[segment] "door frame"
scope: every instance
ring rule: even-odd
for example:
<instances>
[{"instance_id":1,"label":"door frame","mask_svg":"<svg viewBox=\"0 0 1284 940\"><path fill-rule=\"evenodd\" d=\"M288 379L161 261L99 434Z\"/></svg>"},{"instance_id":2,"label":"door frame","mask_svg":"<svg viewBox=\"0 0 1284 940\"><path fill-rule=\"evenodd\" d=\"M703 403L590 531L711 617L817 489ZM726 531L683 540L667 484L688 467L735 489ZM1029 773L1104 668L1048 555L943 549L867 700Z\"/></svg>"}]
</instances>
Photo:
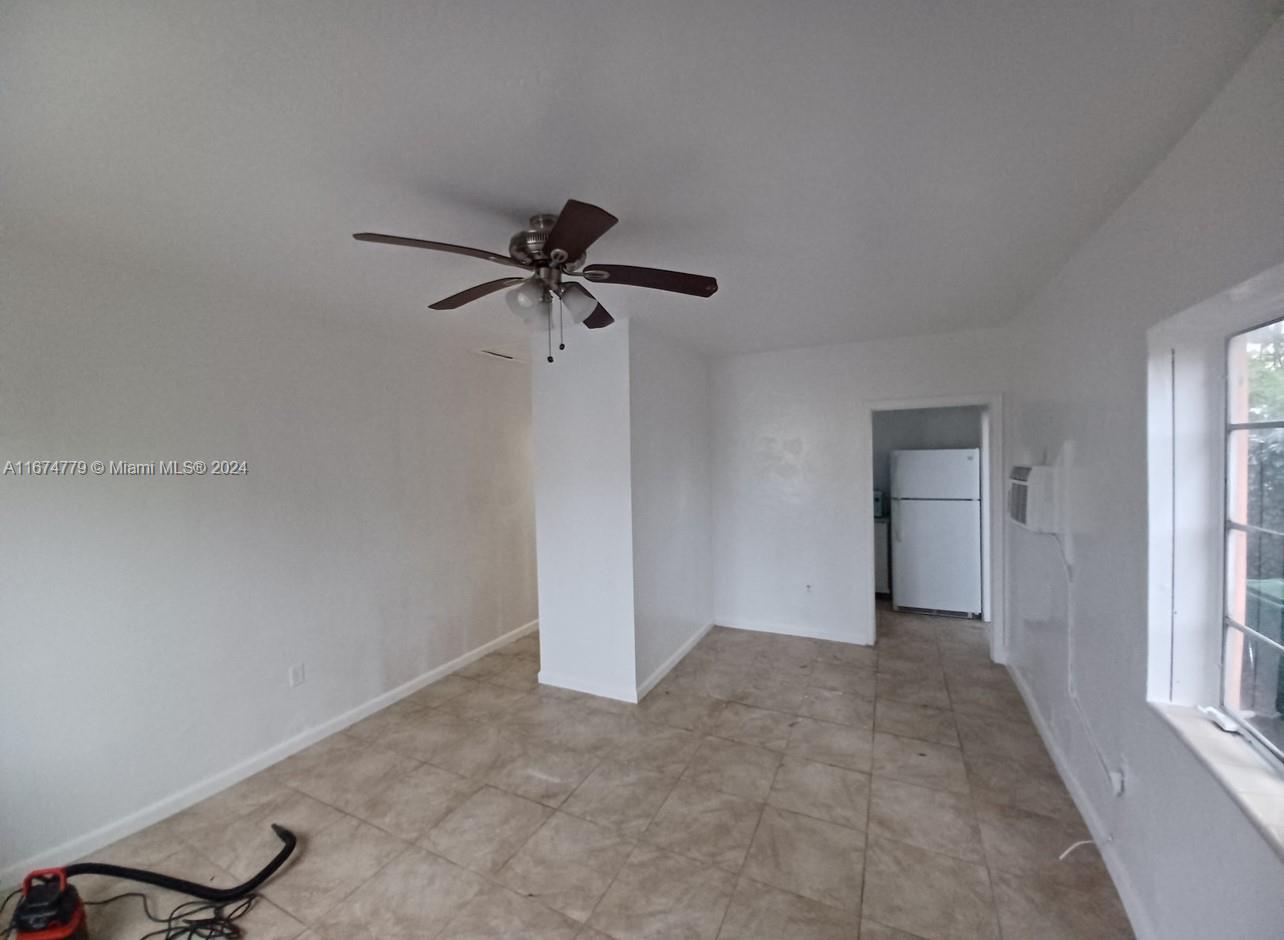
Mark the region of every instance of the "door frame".
<instances>
[{"instance_id":1,"label":"door frame","mask_svg":"<svg viewBox=\"0 0 1284 940\"><path fill-rule=\"evenodd\" d=\"M1003 461L1003 395L996 393L922 398L901 398L870 400L863 403L865 452L871 465L873 458L873 417L876 412L974 406L981 408L981 473L984 483L984 500L989 504L982 511L982 621L987 626L991 658L1000 664L1007 661L1008 643L1005 583L1006 536ZM873 639L877 640L877 619L875 594L871 589L868 600ZM866 499L864 512L872 541L874 532L872 499Z\"/></svg>"}]
</instances>

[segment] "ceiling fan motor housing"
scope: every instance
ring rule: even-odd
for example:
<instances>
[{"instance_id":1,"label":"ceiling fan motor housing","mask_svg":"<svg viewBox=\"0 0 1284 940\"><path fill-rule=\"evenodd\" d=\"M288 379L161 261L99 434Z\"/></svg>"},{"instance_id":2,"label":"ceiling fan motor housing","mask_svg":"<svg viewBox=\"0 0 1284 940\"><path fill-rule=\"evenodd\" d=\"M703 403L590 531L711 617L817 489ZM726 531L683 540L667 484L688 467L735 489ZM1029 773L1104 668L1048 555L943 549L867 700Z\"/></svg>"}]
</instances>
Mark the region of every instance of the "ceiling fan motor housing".
<instances>
[{"instance_id":1,"label":"ceiling fan motor housing","mask_svg":"<svg viewBox=\"0 0 1284 940\"><path fill-rule=\"evenodd\" d=\"M509 243L509 255L520 262L531 263L548 260L544 248L548 236L557 220L556 215L546 214L538 214L531 217L529 227L514 234Z\"/></svg>"}]
</instances>

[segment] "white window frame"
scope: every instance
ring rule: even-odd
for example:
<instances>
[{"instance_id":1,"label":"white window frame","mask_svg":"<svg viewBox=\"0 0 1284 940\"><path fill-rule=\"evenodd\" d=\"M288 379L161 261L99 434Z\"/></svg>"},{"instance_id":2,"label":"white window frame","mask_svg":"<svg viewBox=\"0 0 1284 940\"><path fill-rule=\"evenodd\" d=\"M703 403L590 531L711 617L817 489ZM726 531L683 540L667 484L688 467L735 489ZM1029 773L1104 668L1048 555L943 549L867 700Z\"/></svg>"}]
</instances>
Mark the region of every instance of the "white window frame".
<instances>
[{"instance_id":1,"label":"white window frame","mask_svg":"<svg viewBox=\"0 0 1284 940\"><path fill-rule=\"evenodd\" d=\"M1148 333L1148 502L1149 536L1148 579L1149 636L1147 696L1153 703L1168 705L1221 708L1224 676L1223 661L1226 620L1227 471L1229 342L1233 336L1284 318L1284 264L1153 327ZM1266 750L1256 735L1242 737L1261 753ZM1272 763L1284 769L1273 751Z\"/></svg>"},{"instance_id":2,"label":"white window frame","mask_svg":"<svg viewBox=\"0 0 1284 940\"><path fill-rule=\"evenodd\" d=\"M1226 701L1226 679L1229 665L1226 654L1232 635L1236 633L1272 648L1284 656L1284 644L1236 620L1231 611L1231 586L1226 577L1231 565L1231 532L1238 531L1250 535L1254 532L1265 532L1276 538L1281 534L1244 522L1235 522L1231 516L1231 443L1234 432L1284 428L1284 420L1248 421L1237 422L1233 420L1230 390L1232 345L1237 338L1264 327L1284 322L1284 309L1280 309L1271 319L1232 333L1226 337L1223 356L1223 377L1224 399L1222 446L1224 472L1224 495L1222 503L1223 531L1223 560L1221 569L1223 573L1220 681L1218 706L1246 739L1273 761L1284 767L1284 752L1255 726L1234 714Z\"/></svg>"}]
</instances>

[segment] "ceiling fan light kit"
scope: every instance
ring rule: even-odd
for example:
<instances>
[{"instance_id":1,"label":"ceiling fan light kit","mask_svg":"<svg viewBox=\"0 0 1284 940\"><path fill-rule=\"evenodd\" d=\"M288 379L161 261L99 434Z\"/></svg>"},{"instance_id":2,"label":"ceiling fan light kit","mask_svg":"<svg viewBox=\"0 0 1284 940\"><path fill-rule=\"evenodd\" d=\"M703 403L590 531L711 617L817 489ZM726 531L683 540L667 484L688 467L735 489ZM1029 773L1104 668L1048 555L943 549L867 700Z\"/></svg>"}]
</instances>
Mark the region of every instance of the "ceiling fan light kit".
<instances>
[{"instance_id":1,"label":"ceiling fan light kit","mask_svg":"<svg viewBox=\"0 0 1284 940\"><path fill-rule=\"evenodd\" d=\"M507 288L506 301L511 310L529 324L546 325L550 333L549 362L554 361L551 353L552 301L556 297L575 324L599 330L615 320L586 288L575 282L563 283L563 277L581 277L593 282L626 285L706 297L718 291L717 280L711 277L629 265L585 265L587 249L619 221L616 217L598 207L571 198L558 215L540 214L530 217L528 227L514 234L509 241L508 255L446 243L375 233L356 233L353 237L360 241L420 248L467 256L529 271L528 277L508 276L472 287L430 305L433 310L453 309Z\"/></svg>"}]
</instances>

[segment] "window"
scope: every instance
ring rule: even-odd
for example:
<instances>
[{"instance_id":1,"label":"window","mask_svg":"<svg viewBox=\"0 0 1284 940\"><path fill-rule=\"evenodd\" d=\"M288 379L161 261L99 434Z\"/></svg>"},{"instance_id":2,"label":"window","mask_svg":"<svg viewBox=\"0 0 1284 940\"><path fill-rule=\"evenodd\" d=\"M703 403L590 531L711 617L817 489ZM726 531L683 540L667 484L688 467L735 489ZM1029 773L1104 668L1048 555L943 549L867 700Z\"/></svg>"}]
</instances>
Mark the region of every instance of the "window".
<instances>
[{"instance_id":1,"label":"window","mask_svg":"<svg viewBox=\"0 0 1284 940\"><path fill-rule=\"evenodd\" d=\"M1284 760L1284 449L1284 319L1235 335L1229 339L1226 440L1225 606L1223 620L1222 707L1244 730L1278 758Z\"/></svg>"}]
</instances>

